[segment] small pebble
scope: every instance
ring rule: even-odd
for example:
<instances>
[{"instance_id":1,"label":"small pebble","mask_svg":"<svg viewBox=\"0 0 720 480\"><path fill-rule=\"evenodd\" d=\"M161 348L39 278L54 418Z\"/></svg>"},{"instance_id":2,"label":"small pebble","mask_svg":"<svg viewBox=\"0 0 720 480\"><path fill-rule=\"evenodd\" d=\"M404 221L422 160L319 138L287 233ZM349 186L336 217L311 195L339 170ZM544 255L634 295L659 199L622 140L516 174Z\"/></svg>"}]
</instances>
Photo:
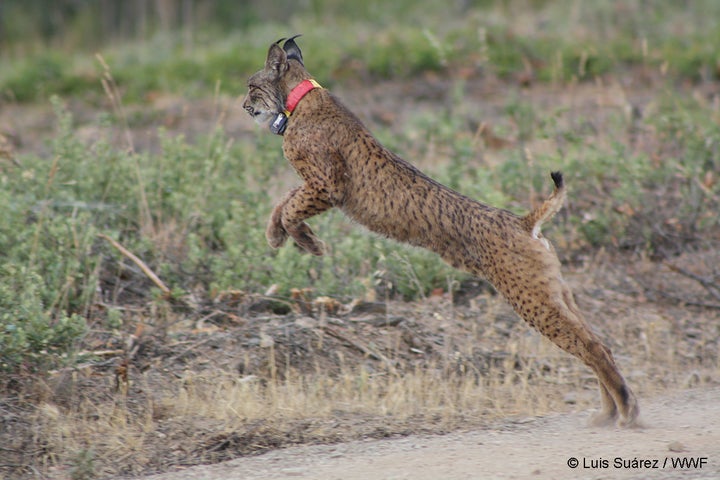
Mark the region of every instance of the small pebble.
<instances>
[{"instance_id":1,"label":"small pebble","mask_svg":"<svg viewBox=\"0 0 720 480\"><path fill-rule=\"evenodd\" d=\"M682 452L686 451L686 447L681 443L677 441L674 441L668 444L668 450L674 452Z\"/></svg>"}]
</instances>

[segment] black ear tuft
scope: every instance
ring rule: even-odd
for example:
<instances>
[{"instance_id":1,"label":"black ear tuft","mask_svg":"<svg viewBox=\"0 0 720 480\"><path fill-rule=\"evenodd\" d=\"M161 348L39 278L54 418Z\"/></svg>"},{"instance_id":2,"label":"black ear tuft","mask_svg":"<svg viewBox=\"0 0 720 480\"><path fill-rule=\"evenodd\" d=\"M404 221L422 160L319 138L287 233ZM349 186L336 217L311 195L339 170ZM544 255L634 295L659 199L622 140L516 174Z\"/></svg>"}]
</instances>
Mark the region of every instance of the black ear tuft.
<instances>
[{"instance_id":1,"label":"black ear tuft","mask_svg":"<svg viewBox=\"0 0 720 480\"><path fill-rule=\"evenodd\" d=\"M300 33L286 40L283 45L283 49L286 53L288 59L294 59L300 62L300 64L304 66L302 54L300 49L293 39L300 37ZM281 41L285 39L281 39Z\"/></svg>"}]
</instances>

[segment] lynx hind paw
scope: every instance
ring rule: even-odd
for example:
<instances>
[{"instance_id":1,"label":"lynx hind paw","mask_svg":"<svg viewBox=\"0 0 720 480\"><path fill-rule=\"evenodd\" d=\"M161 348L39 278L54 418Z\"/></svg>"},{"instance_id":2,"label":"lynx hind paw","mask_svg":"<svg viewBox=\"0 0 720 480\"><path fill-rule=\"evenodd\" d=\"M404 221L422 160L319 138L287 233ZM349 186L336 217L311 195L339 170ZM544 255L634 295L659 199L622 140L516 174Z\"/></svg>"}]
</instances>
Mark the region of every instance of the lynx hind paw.
<instances>
[{"instance_id":1,"label":"lynx hind paw","mask_svg":"<svg viewBox=\"0 0 720 480\"><path fill-rule=\"evenodd\" d=\"M587 424L592 427L608 427L613 426L617 423L618 416L616 411L605 412L607 411L595 412L597 413L592 414Z\"/></svg>"},{"instance_id":2,"label":"lynx hind paw","mask_svg":"<svg viewBox=\"0 0 720 480\"><path fill-rule=\"evenodd\" d=\"M628 428L645 428L646 424L639 419L640 411L637 402L633 397L633 401L630 404L628 408L627 412L618 422L618 426Z\"/></svg>"}]
</instances>

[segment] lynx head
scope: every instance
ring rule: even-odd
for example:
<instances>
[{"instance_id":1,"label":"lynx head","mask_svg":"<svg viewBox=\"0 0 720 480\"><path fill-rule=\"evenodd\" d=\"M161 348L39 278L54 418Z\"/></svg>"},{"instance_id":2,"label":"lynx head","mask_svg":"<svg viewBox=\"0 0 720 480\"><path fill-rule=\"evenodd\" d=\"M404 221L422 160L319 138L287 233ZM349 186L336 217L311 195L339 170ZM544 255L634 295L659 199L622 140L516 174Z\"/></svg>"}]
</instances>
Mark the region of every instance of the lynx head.
<instances>
[{"instance_id":1,"label":"lynx head","mask_svg":"<svg viewBox=\"0 0 720 480\"><path fill-rule=\"evenodd\" d=\"M293 87L303 80L310 77L304 67L302 53L294 40L298 35L286 40L281 48L279 44L285 39L280 40L270 46L264 68L251 76L248 80L248 93L243 103L243 107L259 124L266 124L273 120L285 110L285 104L288 94Z\"/></svg>"}]
</instances>

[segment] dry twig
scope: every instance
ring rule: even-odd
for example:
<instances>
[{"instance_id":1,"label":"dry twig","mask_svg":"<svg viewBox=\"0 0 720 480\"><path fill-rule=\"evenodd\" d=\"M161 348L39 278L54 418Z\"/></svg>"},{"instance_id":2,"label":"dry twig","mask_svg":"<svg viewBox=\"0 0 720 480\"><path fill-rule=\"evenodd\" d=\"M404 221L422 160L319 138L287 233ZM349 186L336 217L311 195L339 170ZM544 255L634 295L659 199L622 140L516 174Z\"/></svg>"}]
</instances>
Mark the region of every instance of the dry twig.
<instances>
[{"instance_id":1,"label":"dry twig","mask_svg":"<svg viewBox=\"0 0 720 480\"><path fill-rule=\"evenodd\" d=\"M104 234L100 233L98 236L106 240L139 267L143 272L163 293L163 297L166 299L171 296L171 291L164 283L143 261L112 238Z\"/></svg>"},{"instance_id":2,"label":"dry twig","mask_svg":"<svg viewBox=\"0 0 720 480\"><path fill-rule=\"evenodd\" d=\"M323 331L341 341L363 353L370 358L384 362L391 372L395 373L396 371L392 361L379 352L375 351L369 347L362 344L352 339L332 328L326 325L322 327Z\"/></svg>"},{"instance_id":3,"label":"dry twig","mask_svg":"<svg viewBox=\"0 0 720 480\"><path fill-rule=\"evenodd\" d=\"M720 301L720 285L715 275L709 278L696 274L674 264L665 261L665 265L672 271L698 282L713 298Z\"/></svg>"}]
</instances>

